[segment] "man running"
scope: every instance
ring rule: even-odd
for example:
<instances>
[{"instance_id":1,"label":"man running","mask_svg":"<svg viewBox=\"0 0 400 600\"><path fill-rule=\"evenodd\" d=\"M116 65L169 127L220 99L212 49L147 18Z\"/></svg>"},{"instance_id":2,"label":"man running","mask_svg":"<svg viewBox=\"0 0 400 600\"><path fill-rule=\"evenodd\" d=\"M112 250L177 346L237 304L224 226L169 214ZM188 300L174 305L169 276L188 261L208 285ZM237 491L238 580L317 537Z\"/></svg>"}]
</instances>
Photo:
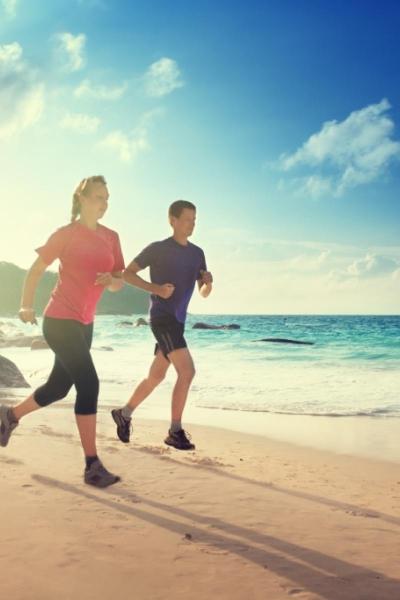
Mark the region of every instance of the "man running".
<instances>
[{"instance_id":1,"label":"man running","mask_svg":"<svg viewBox=\"0 0 400 600\"><path fill-rule=\"evenodd\" d=\"M206 298L212 290L212 275L207 270L204 253L202 249L188 241L194 230L196 217L196 207L188 201L178 200L169 207L169 220L173 230L172 237L150 244L129 264L123 276L127 283L151 293L150 314L150 325L156 341L155 356L147 376L136 388L126 406L121 409L112 410L112 416L117 426L117 435L122 442L128 443L130 438L131 424L131 417L134 410L163 380L171 362L176 370L177 378L172 394L171 425L164 443L181 450L193 450L195 446L182 428L182 416L190 386L195 374L194 364L184 336L184 330L187 313L187 308L197 282L200 294ZM151 283L142 279L137 273L149 266Z\"/></svg>"}]
</instances>

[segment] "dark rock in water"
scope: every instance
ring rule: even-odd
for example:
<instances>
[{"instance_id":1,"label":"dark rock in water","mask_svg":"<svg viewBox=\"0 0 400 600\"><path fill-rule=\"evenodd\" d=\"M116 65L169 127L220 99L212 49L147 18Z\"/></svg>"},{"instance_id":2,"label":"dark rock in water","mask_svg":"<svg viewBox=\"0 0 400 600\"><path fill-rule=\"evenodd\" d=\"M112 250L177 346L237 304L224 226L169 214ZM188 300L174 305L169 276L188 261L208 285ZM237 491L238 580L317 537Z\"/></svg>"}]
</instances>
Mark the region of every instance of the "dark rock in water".
<instances>
[{"instance_id":1,"label":"dark rock in water","mask_svg":"<svg viewBox=\"0 0 400 600\"><path fill-rule=\"evenodd\" d=\"M107 346L102 346L98 348L100 350L107 351L111 351L115 350L111 347Z\"/></svg>"},{"instance_id":2,"label":"dark rock in water","mask_svg":"<svg viewBox=\"0 0 400 600\"><path fill-rule=\"evenodd\" d=\"M253 342L265 342L286 343L291 344L306 345L314 345L314 342L287 339L283 338L264 338L257 340L253 340Z\"/></svg>"},{"instance_id":3,"label":"dark rock in water","mask_svg":"<svg viewBox=\"0 0 400 600\"><path fill-rule=\"evenodd\" d=\"M19 335L15 336L3 338L0 339L0 347L31 347L32 343L38 340L43 340L42 336L23 336Z\"/></svg>"},{"instance_id":4,"label":"dark rock in water","mask_svg":"<svg viewBox=\"0 0 400 600\"><path fill-rule=\"evenodd\" d=\"M24 378L22 374L13 362L6 358L0 355L0 387L25 388L30 387Z\"/></svg>"},{"instance_id":5,"label":"dark rock in water","mask_svg":"<svg viewBox=\"0 0 400 600\"><path fill-rule=\"evenodd\" d=\"M118 323L118 326L131 326L136 327L146 325L147 327L148 323L144 318L138 318L135 322L131 321L122 321Z\"/></svg>"},{"instance_id":6,"label":"dark rock in water","mask_svg":"<svg viewBox=\"0 0 400 600\"><path fill-rule=\"evenodd\" d=\"M135 326L133 327L143 326L147 326L148 324L148 322L143 318L138 318L133 325Z\"/></svg>"},{"instance_id":7,"label":"dark rock in water","mask_svg":"<svg viewBox=\"0 0 400 600\"><path fill-rule=\"evenodd\" d=\"M220 329L225 330L240 329L240 325L236 324L216 325L207 324L207 323L198 322L194 324L192 328L197 329L206 329L215 330Z\"/></svg>"},{"instance_id":8,"label":"dark rock in water","mask_svg":"<svg viewBox=\"0 0 400 600\"><path fill-rule=\"evenodd\" d=\"M31 350L48 349L49 347L48 343L46 341L44 338L40 338L38 339L34 339L31 344Z\"/></svg>"}]
</instances>

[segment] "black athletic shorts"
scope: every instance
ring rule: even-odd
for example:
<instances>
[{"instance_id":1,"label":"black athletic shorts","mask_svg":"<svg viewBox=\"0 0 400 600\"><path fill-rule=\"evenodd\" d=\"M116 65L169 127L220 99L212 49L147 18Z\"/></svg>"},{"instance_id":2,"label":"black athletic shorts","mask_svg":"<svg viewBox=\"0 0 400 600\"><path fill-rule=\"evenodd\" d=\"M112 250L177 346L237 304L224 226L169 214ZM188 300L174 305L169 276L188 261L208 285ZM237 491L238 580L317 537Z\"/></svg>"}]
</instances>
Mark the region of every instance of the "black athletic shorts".
<instances>
[{"instance_id":1,"label":"black athletic shorts","mask_svg":"<svg viewBox=\"0 0 400 600\"><path fill-rule=\"evenodd\" d=\"M150 324L154 336L157 342L155 346L154 354L156 354L160 349L164 356L168 359L168 354L175 350L188 347L184 335L184 323L179 322L174 316L167 316L152 318Z\"/></svg>"}]
</instances>

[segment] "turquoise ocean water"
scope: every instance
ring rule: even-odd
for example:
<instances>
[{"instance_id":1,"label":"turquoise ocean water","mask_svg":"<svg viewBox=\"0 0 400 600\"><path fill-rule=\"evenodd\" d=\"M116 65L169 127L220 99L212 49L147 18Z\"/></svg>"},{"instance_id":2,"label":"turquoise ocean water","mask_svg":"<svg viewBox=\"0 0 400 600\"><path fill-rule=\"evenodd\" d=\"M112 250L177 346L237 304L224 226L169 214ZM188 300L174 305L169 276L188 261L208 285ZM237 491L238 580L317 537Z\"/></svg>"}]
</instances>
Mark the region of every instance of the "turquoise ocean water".
<instances>
[{"instance_id":1,"label":"turquoise ocean water","mask_svg":"<svg viewBox=\"0 0 400 600\"><path fill-rule=\"evenodd\" d=\"M201 409L308 415L347 416L400 417L400 316L302 316L190 315L186 326L186 338L195 360L197 373L192 387L190 404ZM123 400L145 373L152 358L154 342L149 328L124 325L124 321L136 321L134 317L100 316L96 319L93 353L102 383L102 402L111 405ZM52 362L51 351L32 351L26 348L5 348L1 353L16 361L33 387L45 379ZM4 329L32 334L40 333L39 327L25 326L16 320L2 319ZM233 323L241 327L236 330L200 330L191 328L198 321L215 325ZM296 345L256 341L262 338L283 338L300 341L312 342L312 345ZM169 392L174 380L171 372L160 395Z\"/></svg>"}]
</instances>

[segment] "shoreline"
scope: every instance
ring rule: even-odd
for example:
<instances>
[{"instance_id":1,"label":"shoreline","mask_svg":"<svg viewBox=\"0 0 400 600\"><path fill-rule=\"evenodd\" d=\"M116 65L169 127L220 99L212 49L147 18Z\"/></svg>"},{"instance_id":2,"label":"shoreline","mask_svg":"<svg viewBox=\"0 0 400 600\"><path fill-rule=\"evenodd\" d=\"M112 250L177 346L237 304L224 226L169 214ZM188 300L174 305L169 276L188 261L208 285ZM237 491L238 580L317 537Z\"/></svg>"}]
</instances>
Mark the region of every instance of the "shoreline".
<instances>
[{"instance_id":1,"label":"shoreline","mask_svg":"<svg viewBox=\"0 0 400 600\"><path fill-rule=\"evenodd\" d=\"M330 452L337 455L343 455L400 464L400 417L340 416L299 415L243 411L233 411L228 409L200 408L190 404L190 397L184 416L184 427L190 431L192 425L199 425L234 433L259 436L267 440L285 443L298 447ZM169 397L160 407L160 396L165 396L165 391L159 390L153 394L155 402L145 401L135 412L134 419L168 422L169 412ZM0 402L15 404L31 392L20 389L14 395L10 389L0 389ZM73 395L54 404L53 408L73 411ZM104 404L99 403L98 414L109 414L111 408L124 404L117 401ZM103 396L107 396L107 390L103 390ZM49 412L49 408L39 412ZM119 394L124 390L118 390ZM128 398L127 392L124 397Z\"/></svg>"}]
</instances>

